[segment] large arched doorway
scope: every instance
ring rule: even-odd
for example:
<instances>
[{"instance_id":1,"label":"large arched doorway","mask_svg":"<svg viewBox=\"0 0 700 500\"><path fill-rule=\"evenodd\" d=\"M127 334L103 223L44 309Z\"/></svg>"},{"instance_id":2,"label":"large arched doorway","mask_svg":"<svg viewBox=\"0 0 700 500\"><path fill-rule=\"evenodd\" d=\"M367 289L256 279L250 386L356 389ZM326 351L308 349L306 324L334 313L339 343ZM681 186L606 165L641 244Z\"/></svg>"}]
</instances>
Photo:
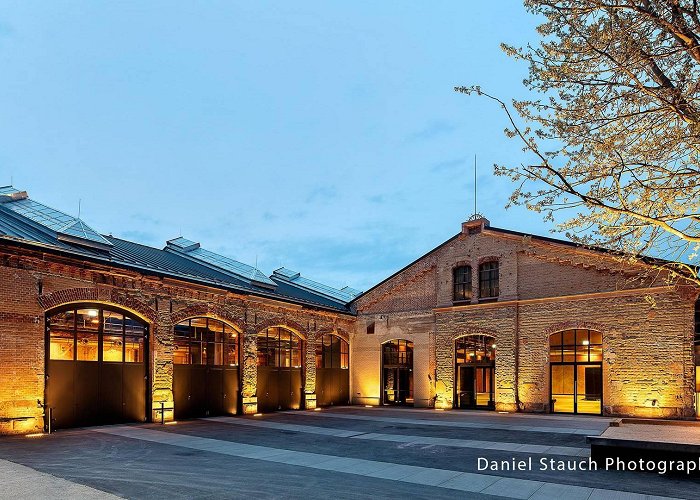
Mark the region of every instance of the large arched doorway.
<instances>
[{"instance_id":1,"label":"large arched doorway","mask_svg":"<svg viewBox=\"0 0 700 500\"><path fill-rule=\"evenodd\" d=\"M240 389L239 384L239 355L240 333L230 326L219 320L205 317L196 317L184 321L176 325L174 331L173 362L174 366L173 381L174 404L175 418L179 419L221 415L237 414Z\"/></svg>"},{"instance_id":2,"label":"large arched doorway","mask_svg":"<svg viewBox=\"0 0 700 500\"><path fill-rule=\"evenodd\" d=\"M128 422L144 422L149 414L148 379L148 327L146 323L127 312L118 308L96 304L67 305L47 313L46 330L46 406L52 409L52 428L62 428Z\"/></svg>"},{"instance_id":3,"label":"large arched doorway","mask_svg":"<svg viewBox=\"0 0 700 500\"><path fill-rule=\"evenodd\" d=\"M494 337L483 335L468 335L455 340L455 401L456 407L464 409L495 409L494 391L495 381L495 366L496 346Z\"/></svg>"},{"instance_id":4,"label":"large arched doorway","mask_svg":"<svg viewBox=\"0 0 700 500\"><path fill-rule=\"evenodd\" d=\"M337 335L326 334L317 339L316 350L316 397L318 406L344 405L349 403L349 344Z\"/></svg>"},{"instance_id":5,"label":"large arched doorway","mask_svg":"<svg viewBox=\"0 0 700 500\"><path fill-rule=\"evenodd\" d=\"M413 351L414 347L413 342L405 340L392 340L382 344L382 403L386 405L412 405L414 402L413 387Z\"/></svg>"},{"instance_id":6,"label":"large arched doorway","mask_svg":"<svg viewBox=\"0 0 700 500\"><path fill-rule=\"evenodd\" d=\"M554 333L550 337L550 377L551 411L557 413L602 414L602 334L597 331L585 329L572 329Z\"/></svg>"},{"instance_id":7,"label":"large arched doorway","mask_svg":"<svg viewBox=\"0 0 700 500\"><path fill-rule=\"evenodd\" d=\"M291 409L300 409L302 404L303 376L302 362L303 358L303 343L301 338L290 330L283 327L270 327L259 333L257 339L257 394L258 410L262 412Z\"/></svg>"}]
</instances>

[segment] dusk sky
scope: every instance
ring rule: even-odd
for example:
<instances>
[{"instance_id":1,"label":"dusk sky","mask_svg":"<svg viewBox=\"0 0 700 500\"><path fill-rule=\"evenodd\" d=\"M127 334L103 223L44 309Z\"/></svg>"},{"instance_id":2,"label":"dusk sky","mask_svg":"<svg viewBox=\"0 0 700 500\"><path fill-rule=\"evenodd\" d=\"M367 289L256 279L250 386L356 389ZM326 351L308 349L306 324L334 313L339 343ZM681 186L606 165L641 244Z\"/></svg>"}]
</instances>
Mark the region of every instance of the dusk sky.
<instances>
[{"instance_id":1,"label":"dusk sky","mask_svg":"<svg viewBox=\"0 0 700 500\"><path fill-rule=\"evenodd\" d=\"M25 1L4 3L0 18L0 185L12 183L35 199L76 216L80 198L83 219L98 231L156 247L181 234L206 248L257 266L268 274L282 265L328 285L367 289L458 232L462 221L473 213L473 157L479 161L479 209L495 226L547 235L552 227L524 208L503 209L513 188L509 180L492 176L492 163L512 164L526 161L520 144L505 137L506 116L490 101L454 93L453 86L476 84L505 99L524 96L525 65L507 57L498 46L502 42L520 45L536 41L536 19L525 12L520 2L325 2L188 2Z\"/></svg>"}]
</instances>

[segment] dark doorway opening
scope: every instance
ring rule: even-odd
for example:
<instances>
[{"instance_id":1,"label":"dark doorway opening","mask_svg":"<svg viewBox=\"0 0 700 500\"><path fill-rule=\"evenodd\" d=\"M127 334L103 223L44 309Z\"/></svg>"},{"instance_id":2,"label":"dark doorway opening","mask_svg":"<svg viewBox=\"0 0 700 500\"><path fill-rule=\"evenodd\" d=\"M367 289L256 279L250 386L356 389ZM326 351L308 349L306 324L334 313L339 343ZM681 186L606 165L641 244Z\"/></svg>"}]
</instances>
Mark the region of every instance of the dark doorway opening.
<instances>
[{"instance_id":1,"label":"dark doorway opening","mask_svg":"<svg viewBox=\"0 0 700 500\"><path fill-rule=\"evenodd\" d=\"M483 335L472 335L458 338L455 343L455 365L456 373L455 396L455 407L463 409L487 409L491 410L495 408L495 366L496 346L494 337Z\"/></svg>"},{"instance_id":2,"label":"dark doorway opening","mask_svg":"<svg viewBox=\"0 0 700 500\"><path fill-rule=\"evenodd\" d=\"M382 403L386 405L413 405L414 401L413 388L413 342L405 340L392 340L382 345Z\"/></svg>"}]
</instances>

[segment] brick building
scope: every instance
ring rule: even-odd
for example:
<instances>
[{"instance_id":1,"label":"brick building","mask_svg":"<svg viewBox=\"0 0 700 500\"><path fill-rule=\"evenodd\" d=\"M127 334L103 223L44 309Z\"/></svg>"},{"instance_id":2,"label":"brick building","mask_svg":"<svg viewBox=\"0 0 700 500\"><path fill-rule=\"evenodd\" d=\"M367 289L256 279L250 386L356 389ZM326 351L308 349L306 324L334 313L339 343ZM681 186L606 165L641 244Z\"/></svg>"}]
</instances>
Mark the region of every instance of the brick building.
<instances>
[{"instance_id":1,"label":"brick building","mask_svg":"<svg viewBox=\"0 0 700 500\"><path fill-rule=\"evenodd\" d=\"M170 240L162 250L99 234L83 221L30 199L26 193L8 186L0 188L0 410L0 434L40 431L48 422L43 413L52 410L52 424L55 428L115 422L154 420L315 407L318 398L320 404L339 404L349 402L349 336L355 321L348 303L358 292L348 288L336 291L283 268L267 277L257 269L209 251L183 237Z\"/></svg>"},{"instance_id":2,"label":"brick building","mask_svg":"<svg viewBox=\"0 0 700 500\"><path fill-rule=\"evenodd\" d=\"M491 227L485 219L467 221L459 234L366 292L328 287L282 267L269 276L255 268L218 254L180 236L157 249L98 233L81 220L46 206L9 186L0 188L0 433L36 432L49 425L58 427L308 408L337 404L404 404L420 406L629 415L682 418L694 415L695 378L694 333L697 327L696 289L634 279L643 269L620 268L619 262L604 252L580 248L570 243Z\"/></svg>"},{"instance_id":3,"label":"brick building","mask_svg":"<svg viewBox=\"0 0 700 500\"><path fill-rule=\"evenodd\" d=\"M355 299L357 322L351 341L352 364L351 385L355 402L366 404L408 404L449 408L476 408L506 411L535 411L681 418L694 416L696 391L700 389L694 346L698 344L697 291L691 287L670 286L640 268L625 266L607 252L582 248L569 242L490 227L488 220L479 217L464 223L460 233Z\"/></svg>"}]
</instances>

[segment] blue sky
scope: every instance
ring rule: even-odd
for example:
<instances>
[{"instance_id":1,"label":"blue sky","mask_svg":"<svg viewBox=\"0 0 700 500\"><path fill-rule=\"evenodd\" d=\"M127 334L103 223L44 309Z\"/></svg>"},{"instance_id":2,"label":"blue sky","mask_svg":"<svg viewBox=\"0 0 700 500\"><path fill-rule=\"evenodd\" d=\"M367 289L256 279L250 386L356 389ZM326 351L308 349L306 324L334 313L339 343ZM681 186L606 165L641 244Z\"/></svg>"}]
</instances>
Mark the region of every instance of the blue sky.
<instances>
[{"instance_id":1,"label":"blue sky","mask_svg":"<svg viewBox=\"0 0 700 500\"><path fill-rule=\"evenodd\" d=\"M453 86L476 84L504 98L523 97L526 67L501 53L499 42L522 45L536 40L535 21L516 0L501 3L452 1L414 2L214 2L22 2L4 3L0 18L0 185L13 183L38 200L75 215L81 198L83 219L99 231L158 247L180 234L213 250L259 267L268 274L282 265L330 285L366 289L458 232L462 221L473 212L473 156L479 155L479 209L497 226L547 235L550 228L538 215L520 208L504 210L512 183L492 175L492 164L524 162L519 144L504 137L505 117L490 101L453 93Z\"/></svg>"}]
</instances>

